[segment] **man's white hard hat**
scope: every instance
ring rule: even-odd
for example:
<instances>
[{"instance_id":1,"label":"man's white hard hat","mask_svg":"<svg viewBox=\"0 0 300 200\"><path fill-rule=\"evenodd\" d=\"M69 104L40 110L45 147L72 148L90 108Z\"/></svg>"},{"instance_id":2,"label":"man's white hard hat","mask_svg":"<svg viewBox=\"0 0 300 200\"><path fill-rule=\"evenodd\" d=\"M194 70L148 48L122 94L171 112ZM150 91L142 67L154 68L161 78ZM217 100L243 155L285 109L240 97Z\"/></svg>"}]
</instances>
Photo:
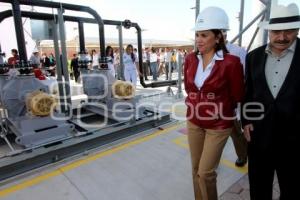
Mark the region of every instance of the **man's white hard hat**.
<instances>
[{"instance_id":1,"label":"man's white hard hat","mask_svg":"<svg viewBox=\"0 0 300 200\"><path fill-rule=\"evenodd\" d=\"M275 5L271 8L270 15L270 19L269 21L265 21L259 24L259 27L262 28L269 30L280 30L295 29L299 29L300 27L300 19L299 10L298 6L294 3L290 4L286 6L282 5Z\"/></svg>"}]
</instances>

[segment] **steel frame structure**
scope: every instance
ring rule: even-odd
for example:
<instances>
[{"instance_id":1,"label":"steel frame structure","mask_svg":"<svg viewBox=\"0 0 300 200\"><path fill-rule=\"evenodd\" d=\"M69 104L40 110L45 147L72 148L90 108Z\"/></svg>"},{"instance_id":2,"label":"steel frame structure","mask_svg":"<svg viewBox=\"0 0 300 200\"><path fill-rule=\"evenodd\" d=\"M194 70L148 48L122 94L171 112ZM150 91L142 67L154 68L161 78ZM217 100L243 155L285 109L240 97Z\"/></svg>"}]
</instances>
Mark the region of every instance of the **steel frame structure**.
<instances>
[{"instance_id":1,"label":"steel frame structure","mask_svg":"<svg viewBox=\"0 0 300 200\"><path fill-rule=\"evenodd\" d=\"M159 112L147 108L147 116L140 119L117 123L112 124L101 128L88 130L81 127L76 127L81 130L73 137L60 142L29 149L24 149L11 155L7 155L0 158L0 181L39 167L58 161L71 156L89 151L100 146L141 132L147 130L172 122L169 113ZM26 50L22 24L22 17L29 17L33 19L52 20L56 23L58 22L59 27L61 30L64 21L73 21L78 22L80 39L80 48L82 51L85 47L83 23L93 23L98 24L100 46L101 52L101 57L105 58L104 24L120 26L124 26L125 21L102 20L100 16L92 9L88 7L69 4L32 0L0 0L0 2L8 3L12 3L12 10L5 11L0 13L0 22L8 17L13 16L16 29L16 35L20 57L23 61L27 61L27 54ZM20 10L20 5L25 5L38 6L58 9L57 15L42 13L25 12ZM95 19L89 18L84 18L69 16L63 16L63 9L90 13ZM141 77L141 84L145 87L158 87L171 85L175 85L178 81L164 81L147 84L144 83L143 77ZM135 27L137 31L139 54L142 55L142 48L141 29L137 23L131 23L131 27ZM58 46L57 43L57 34L54 39L56 53ZM139 56L140 69L142 72L142 56ZM62 45L62 48L67 48Z\"/></svg>"}]
</instances>

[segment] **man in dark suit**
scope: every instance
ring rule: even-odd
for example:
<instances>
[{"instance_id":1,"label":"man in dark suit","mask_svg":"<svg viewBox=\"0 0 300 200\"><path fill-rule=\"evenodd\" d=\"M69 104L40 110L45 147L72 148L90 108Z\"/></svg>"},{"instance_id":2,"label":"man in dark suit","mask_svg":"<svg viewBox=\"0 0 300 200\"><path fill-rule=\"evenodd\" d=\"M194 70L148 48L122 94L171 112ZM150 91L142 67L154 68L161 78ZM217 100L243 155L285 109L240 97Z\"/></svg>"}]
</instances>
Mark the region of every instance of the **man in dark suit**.
<instances>
[{"instance_id":1,"label":"man in dark suit","mask_svg":"<svg viewBox=\"0 0 300 200\"><path fill-rule=\"evenodd\" d=\"M292 200L299 196L300 181L298 160L300 147L300 134L299 130L300 120L300 41L297 37L300 26L300 21L299 10L295 3L287 6L276 5L272 7L270 21L262 23L261 27L269 30L269 43L250 52L246 58L246 94L242 109L242 121L244 128L244 134L248 142L250 195L252 200L272 200L273 179L276 171L279 184L281 200Z\"/></svg>"},{"instance_id":2,"label":"man in dark suit","mask_svg":"<svg viewBox=\"0 0 300 200\"><path fill-rule=\"evenodd\" d=\"M79 66L77 54L73 54L73 58L72 58L70 66L72 71L73 71L73 75L75 79L75 82L78 83L79 81L78 79L80 75L80 71Z\"/></svg>"}]
</instances>

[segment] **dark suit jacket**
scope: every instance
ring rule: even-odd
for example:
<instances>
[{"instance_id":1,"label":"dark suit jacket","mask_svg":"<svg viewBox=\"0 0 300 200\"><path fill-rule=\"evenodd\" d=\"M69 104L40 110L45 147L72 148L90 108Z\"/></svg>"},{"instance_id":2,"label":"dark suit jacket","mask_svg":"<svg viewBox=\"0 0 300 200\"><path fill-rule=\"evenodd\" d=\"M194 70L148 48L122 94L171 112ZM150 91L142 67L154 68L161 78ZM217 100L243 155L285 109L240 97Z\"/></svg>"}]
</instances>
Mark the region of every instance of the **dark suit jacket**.
<instances>
[{"instance_id":1,"label":"dark suit jacket","mask_svg":"<svg viewBox=\"0 0 300 200\"><path fill-rule=\"evenodd\" d=\"M71 61L71 65L70 63L71 68L74 72L75 73L79 72L79 67L78 58L76 57L77 58L73 58Z\"/></svg>"},{"instance_id":2,"label":"dark suit jacket","mask_svg":"<svg viewBox=\"0 0 300 200\"><path fill-rule=\"evenodd\" d=\"M50 59L47 57L41 59L42 61L42 67L44 67L49 68L50 66Z\"/></svg>"},{"instance_id":3,"label":"dark suit jacket","mask_svg":"<svg viewBox=\"0 0 300 200\"><path fill-rule=\"evenodd\" d=\"M286 142L294 140L299 140L300 112L300 41L298 37L294 56L291 65L285 80L276 98L273 97L267 83L265 75L265 66L267 55L265 52L266 45L258 48L249 53L246 58L246 93L242 108L242 121L243 125L251 123L254 125L254 130L251 136L251 143L256 144L263 148L268 148L279 141ZM245 105L250 102L260 103L264 107L264 111L258 113L250 112L246 112ZM243 112L245 112L247 117L257 117L263 115L262 119L250 119L246 117ZM249 106L246 108L259 108L256 106Z\"/></svg>"}]
</instances>

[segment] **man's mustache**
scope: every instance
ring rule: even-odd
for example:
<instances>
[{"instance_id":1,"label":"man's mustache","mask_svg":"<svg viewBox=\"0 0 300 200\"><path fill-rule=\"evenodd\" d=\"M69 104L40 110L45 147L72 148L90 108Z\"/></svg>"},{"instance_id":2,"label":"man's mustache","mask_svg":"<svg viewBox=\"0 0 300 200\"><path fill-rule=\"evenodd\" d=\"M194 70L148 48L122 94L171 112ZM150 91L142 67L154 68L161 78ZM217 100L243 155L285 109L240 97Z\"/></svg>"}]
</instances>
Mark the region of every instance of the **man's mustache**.
<instances>
[{"instance_id":1,"label":"man's mustache","mask_svg":"<svg viewBox=\"0 0 300 200\"><path fill-rule=\"evenodd\" d=\"M277 40L279 41L275 41L275 43L280 44L289 44L291 42L288 40Z\"/></svg>"}]
</instances>

